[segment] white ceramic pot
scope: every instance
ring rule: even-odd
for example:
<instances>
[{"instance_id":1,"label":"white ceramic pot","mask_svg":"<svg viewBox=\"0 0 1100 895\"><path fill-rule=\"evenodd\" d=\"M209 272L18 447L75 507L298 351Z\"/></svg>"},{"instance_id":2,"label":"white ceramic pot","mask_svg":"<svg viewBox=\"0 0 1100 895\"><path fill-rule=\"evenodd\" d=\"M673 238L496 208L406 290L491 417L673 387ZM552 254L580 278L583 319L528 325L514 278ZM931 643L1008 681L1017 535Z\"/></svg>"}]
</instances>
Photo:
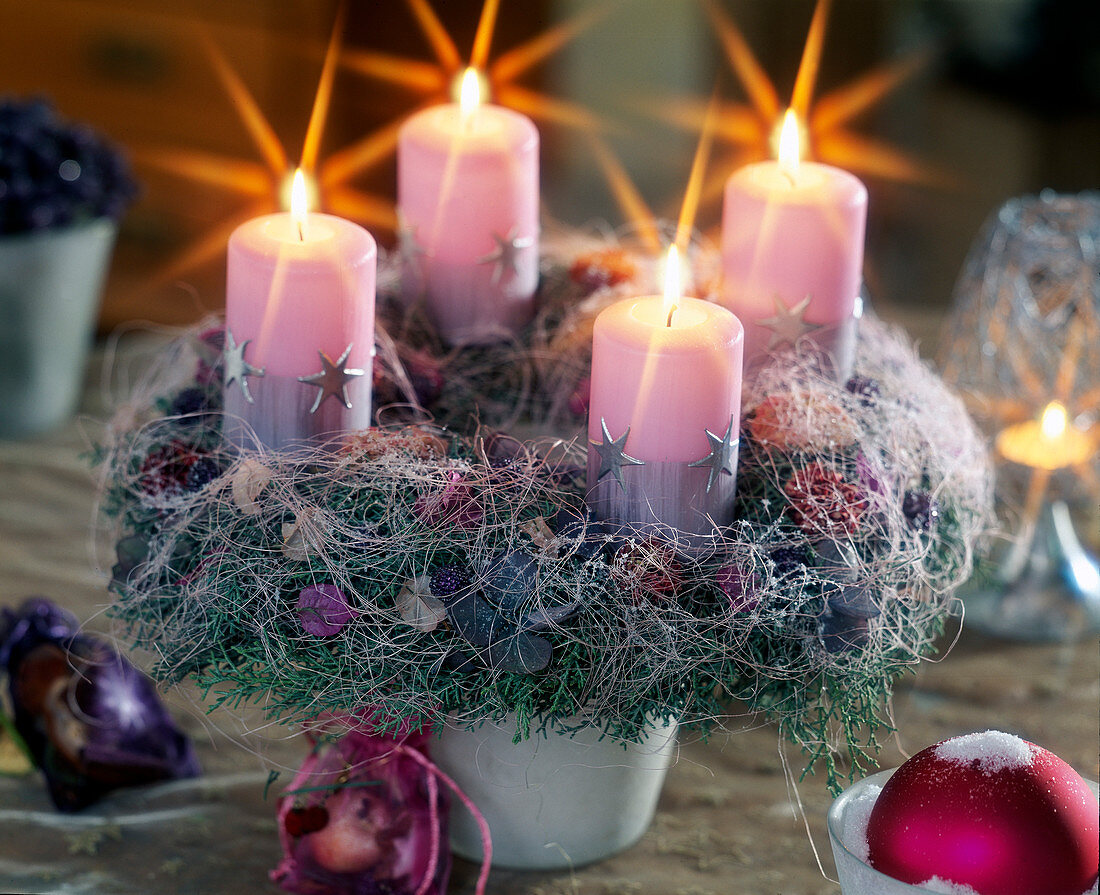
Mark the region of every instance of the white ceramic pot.
<instances>
[{"instance_id":1,"label":"white ceramic pot","mask_svg":"<svg viewBox=\"0 0 1100 895\"><path fill-rule=\"evenodd\" d=\"M876 870L854 851L855 837L865 831L866 813L870 811L867 803L860 805L860 797L871 786L883 787L897 769L889 769L870 776L852 785L833 802L827 817L828 830L842 895L926 895L943 890L901 882ZM1099 791L1096 782L1086 781L1095 794Z\"/></svg>"},{"instance_id":2,"label":"white ceramic pot","mask_svg":"<svg viewBox=\"0 0 1100 895\"><path fill-rule=\"evenodd\" d=\"M70 417L79 400L84 371L103 285L118 227L113 220L101 219L82 225L0 238L0 438L29 436L55 427Z\"/></svg>"},{"instance_id":3,"label":"white ceramic pot","mask_svg":"<svg viewBox=\"0 0 1100 895\"><path fill-rule=\"evenodd\" d=\"M587 726L572 736L550 732L513 745L514 720L499 726L486 725L471 731L449 726L432 749L436 763L454 779L484 815L492 835L493 866L529 870L565 869L601 860L635 844L651 823L667 769L675 755L677 723L654 727L644 743L627 745L600 735L598 730ZM469 811L454 799L450 821L451 849L461 857L480 862L483 850L478 826Z\"/></svg>"}]
</instances>

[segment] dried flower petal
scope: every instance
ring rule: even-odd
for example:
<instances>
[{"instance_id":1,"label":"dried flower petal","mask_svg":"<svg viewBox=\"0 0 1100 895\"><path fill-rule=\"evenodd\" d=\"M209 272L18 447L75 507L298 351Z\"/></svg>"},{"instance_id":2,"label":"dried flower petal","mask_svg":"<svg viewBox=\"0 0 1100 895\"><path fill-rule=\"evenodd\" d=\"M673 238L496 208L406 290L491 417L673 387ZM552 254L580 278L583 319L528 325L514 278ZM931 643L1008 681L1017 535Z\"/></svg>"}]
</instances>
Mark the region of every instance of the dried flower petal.
<instances>
[{"instance_id":1,"label":"dried flower petal","mask_svg":"<svg viewBox=\"0 0 1100 895\"><path fill-rule=\"evenodd\" d=\"M333 528L330 514L325 510L315 507L308 507L298 512L293 523L282 523L281 532L284 543L281 551L288 559L304 561L312 555L321 555L324 551L327 539L332 533Z\"/></svg>"},{"instance_id":2,"label":"dried flower petal","mask_svg":"<svg viewBox=\"0 0 1100 895\"><path fill-rule=\"evenodd\" d=\"M719 569L715 576L719 587L728 598L730 611L737 613L748 613L757 609L761 601L762 584L756 574L736 564L732 564Z\"/></svg>"},{"instance_id":3,"label":"dried flower petal","mask_svg":"<svg viewBox=\"0 0 1100 895\"><path fill-rule=\"evenodd\" d=\"M245 457L230 474L231 493L233 502L244 515L251 516L257 515L262 511L257 499L272 479L272 471L261 463L251 458Z\"/></svg>"},{"instance_id":4,"label":"dried flower petal","mask_svg":"<svg viewBox=\"0 0 1100 895\"><path fill-rule=\"evenodd\" d=\"M359 613L351 608L343 592L333 584L311 585L301 591L296 606L299 618L303 628L312 635L322 637L332 636L340 632Z\"/></svg>"},{"instance_id":5,"label":"dried flower petal","mask_svg":"<svg viewBox=\"0 0 1100 895\"><path fill-rule=\"evenodd\" d=\"M415 629L426 632L436 629L446 618L446 610L442 602L432 595L429 576L423 575L406 582L396 596L396 608L403 621Z\"/></svg>"},{"instance_id":6,"label":"dried flower petal","mask_svg":"<svg viewBox=\"0 0 1100 895\"><path fill-rule=\"evenodd\" d=\"M674 599L676 590L683 584L683 568L673 548L654 539L630 540L618 550L611 568L611 577L617 586L637 601L648 600L662 602Z\"/></svg>"},{"instance_id":7,"label":"dried flower petal","mask_svg":"<svg viewBox=\"0 0 1100 895\"><path fill-rule=\"evenodd\" d=\"M539 516L520 526L520 530L530 539L533 545L553 558L557 558L560 552L560 546L554 533L543 516Z\"/></svg>"}]
</instances>

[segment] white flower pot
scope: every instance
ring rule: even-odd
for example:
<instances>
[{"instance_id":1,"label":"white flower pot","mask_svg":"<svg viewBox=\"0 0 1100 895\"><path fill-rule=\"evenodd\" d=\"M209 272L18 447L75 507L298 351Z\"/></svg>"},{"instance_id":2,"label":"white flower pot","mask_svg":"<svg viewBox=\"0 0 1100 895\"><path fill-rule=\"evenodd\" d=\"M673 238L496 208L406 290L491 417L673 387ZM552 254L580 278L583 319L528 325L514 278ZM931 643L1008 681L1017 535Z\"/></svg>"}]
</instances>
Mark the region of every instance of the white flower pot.
<instances>
[{"instance_id":1,"label":"white flower pot","mask_svg":"<svg viewBox=\"0 0 1100 895\"><path fill-rule=\"evenodd\" d=\"M487 724L471 731L449 726L432 749L435 761L473 801L487 821L492 836L493 866L530 870L564 869L601 860L631 846L644 834L652 819L664 779L676 749L677 722L655 727L641 745L626 745L609 738L600 739L599 730L586 726L573 736L550 732L546 737L539 734L513 745L514 719L498 727ZM469 811L455 799L451 812L450 843L455 854L473 861L481 861L482 845L478 826Z\"/></svg>"},{"instance_id":2,"label":"white flower pot","mask_svg":"<svg viewBox=\"0 0 1100 895\"><path fill-rule=\"evenodd\" d=\"M103 285L117 230L114 220L101 219L79 226L0 237L0 437L21 437L43 432L70 418L79 400L86 360Z\"/></svg>"}]
</instances>

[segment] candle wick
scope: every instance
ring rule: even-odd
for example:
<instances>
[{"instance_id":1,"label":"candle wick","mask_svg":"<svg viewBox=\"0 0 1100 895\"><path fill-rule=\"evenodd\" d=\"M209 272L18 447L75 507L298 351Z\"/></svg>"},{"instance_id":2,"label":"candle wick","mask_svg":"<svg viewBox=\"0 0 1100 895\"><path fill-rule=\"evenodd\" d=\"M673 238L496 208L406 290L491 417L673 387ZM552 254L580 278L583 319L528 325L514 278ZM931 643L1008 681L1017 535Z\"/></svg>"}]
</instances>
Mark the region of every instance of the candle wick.
<instances>
[{"instance_id":1,"label":"candle wick","mask_svg":"<svg viewBox=\"0 0 1100 895\"><path fill-rule=\"evenodd\" d=\"M304 234L303 223L300 219L297 223L297 228L300 242L304 242Z\"/></svg>"},{"instance_id":2,"label":"candle wick","mask_svg":"<svg viewBox=\"0 0 1100 895\"><path fill-rule=\"evenodd\" d=\"M785 167L781 167L781 172L784 177L789 181L791 187L794 188L797 186L797 183L793 172L789 170Z\"/></svg>"},{"instance_id":3,"label":"candle wick","mask_svg":"<svg viewBox=\"0 0 1100 895\"><path fill-rule=\"evenodd\" d=\"M675 303L669 309L667 318L666 323L666 327L671 328L672 326L673 317L678 307Z\"/></svg>"}]
</instances>

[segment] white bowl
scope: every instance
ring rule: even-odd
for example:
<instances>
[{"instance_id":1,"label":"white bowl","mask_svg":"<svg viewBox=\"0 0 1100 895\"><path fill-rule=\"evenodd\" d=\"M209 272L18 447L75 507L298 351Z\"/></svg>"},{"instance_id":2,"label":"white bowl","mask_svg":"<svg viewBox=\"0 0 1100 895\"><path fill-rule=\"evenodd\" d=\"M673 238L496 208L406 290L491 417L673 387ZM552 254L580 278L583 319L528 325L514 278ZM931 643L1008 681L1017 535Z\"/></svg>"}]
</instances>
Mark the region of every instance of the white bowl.
<instances>
[{"instance_id":1,"label":"white bowl","mask_svg":"<svg viewBox=\"0 0 1100 895\"><path fill-rule=\"evenodd\" d=\"M852 840L845 826L853 820L851 808L870 786L882 787L897 769L889 769L870 776L854 784L835 799L828 813L827 820L829 835L841 887L842 895L928 895L938 890L901 882L878 871L852 852L845 843ZM1094 793L1100 791L1096 782L1086 781Z\"/></svg>"}]
</instances>

